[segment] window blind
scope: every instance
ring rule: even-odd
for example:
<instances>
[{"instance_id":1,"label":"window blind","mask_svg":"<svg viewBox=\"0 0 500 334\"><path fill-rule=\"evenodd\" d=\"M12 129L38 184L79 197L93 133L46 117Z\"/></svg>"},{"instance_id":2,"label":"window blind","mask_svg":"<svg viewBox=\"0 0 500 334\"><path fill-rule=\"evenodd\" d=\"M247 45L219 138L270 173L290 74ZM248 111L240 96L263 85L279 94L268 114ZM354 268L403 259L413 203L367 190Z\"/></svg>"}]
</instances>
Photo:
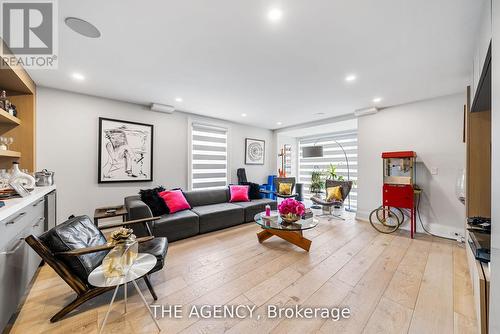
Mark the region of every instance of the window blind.
<instances>
[{"instance_id":1,"label":"window blind","mask_svg":"<svg viewBox=\"0 0 500 334\"><path fill-rule=\"evenodd\" d=\"M353 187L349 196L351 209L355 210L357 206L357 184L356 184L358 173L358 154L357 131L349 131L330 134L325 136L312 137L299 139L299 182L304 183L304 196L309 199L312 195L310 191L311 177L312 171L317 170L326 171L331 163L335 165L337 174L347 180L347 166L344 154L342 150L335 142L336 141L342 145L348 158L350 171L349 175L349 179L354 182ZM323 146L323 157L319 158L302 158L302 147L315 146ZM346 199L345 205L347 208L348 202Z\"/></svg>"},{"instance_id":2,"label":"window blind","mask_svg":"<svg viewBox=\"0 0 500 334\"><path fill-rule=\"evenodd\" d=\"M227 186L228 180L227 133L227 129L200 124L192 123L192 134L191 164L192 168L191 177L191 189L207 189Z\"/></svg>"}]
</instances>

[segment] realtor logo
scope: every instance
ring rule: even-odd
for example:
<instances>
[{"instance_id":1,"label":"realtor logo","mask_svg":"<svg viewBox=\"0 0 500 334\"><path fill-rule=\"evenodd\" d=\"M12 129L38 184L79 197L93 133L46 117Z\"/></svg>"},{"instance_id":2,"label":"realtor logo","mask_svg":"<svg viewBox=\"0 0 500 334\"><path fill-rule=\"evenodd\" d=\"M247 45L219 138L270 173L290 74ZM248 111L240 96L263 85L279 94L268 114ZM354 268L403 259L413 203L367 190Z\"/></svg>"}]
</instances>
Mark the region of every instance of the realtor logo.
<instances>
[{"instance_id":1,"label":"realtor logo","mask_svg":"<svg viewBox=\"0 0 500 334\"><path fill-rule=\"evenodd\" d=\"M28 2L20 1L16 1L0 0L1 14L2 21L1 28L1 36L5 44L2 43L2 58L10 67L23 66L23 67L48 69L57 67L57 10L55 0L32 0Z\"/></svg>"}]
</instances>

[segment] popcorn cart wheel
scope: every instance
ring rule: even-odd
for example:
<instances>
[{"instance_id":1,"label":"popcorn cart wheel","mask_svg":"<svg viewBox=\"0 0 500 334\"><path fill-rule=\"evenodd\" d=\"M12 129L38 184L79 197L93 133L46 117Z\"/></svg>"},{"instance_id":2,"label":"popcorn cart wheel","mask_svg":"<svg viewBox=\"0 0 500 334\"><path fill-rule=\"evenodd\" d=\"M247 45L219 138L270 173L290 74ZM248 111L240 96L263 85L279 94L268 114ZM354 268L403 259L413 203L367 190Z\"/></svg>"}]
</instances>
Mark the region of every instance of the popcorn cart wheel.
<instances>
[{"instance_id":1,"label":"popcorn cart wheel","mask_svg":"<svg viewBox=\"0 0 500 334\"><path fill-rule=\"evenodd\" d=\"M372 211L369 216L369 220L372 226L378 231L382 233L389 234L395 232L403 223L405 219L405 215L401 209L395 207L387 208L389 207L380 206L380 207Z\"/></svg>"}]
</instances>

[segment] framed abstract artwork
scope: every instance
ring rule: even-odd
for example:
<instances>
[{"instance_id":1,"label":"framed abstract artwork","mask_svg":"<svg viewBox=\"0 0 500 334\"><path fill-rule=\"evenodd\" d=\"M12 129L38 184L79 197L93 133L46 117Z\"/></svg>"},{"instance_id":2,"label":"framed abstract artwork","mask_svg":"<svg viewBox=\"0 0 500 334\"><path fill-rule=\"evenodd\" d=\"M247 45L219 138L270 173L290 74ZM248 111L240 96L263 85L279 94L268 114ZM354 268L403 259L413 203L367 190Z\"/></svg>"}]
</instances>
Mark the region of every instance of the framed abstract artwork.
<instances>
[{"instance_id":1,"label":"framed abstract artwork","mask_svg":"<svg viewBox=\"0 0 500 334\"><path fill-rule=\"evenodd\" d=\"M263 140L254 139L250 138L245 138L245 165L263 165L265 157L265 141Z\"/></svg>"},{"instance_id":2,"label":"framed abstract artwork","mask_svg":"<svg viewBox=\"0 0 500 334\"><path fill-rule=\"evenodd\" d=\"M99 118L99 136L98 159L98 183L129 182L145 182L153 180L153 125L113 119L103 118Z\"/></svg>"}]
</instances>

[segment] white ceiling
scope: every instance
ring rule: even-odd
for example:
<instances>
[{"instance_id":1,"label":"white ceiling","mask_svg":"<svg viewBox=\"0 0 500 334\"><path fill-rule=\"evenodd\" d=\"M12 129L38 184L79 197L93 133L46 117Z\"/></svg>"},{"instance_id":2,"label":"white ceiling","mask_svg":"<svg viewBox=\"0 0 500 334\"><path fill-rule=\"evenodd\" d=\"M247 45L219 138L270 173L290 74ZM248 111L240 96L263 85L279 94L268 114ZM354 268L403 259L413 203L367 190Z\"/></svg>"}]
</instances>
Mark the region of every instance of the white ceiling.
<instances>
[{"instance_id":1,"label":"white ceiling","mask_svg":"<svg viewBox=\"0 0 500 334\"><path fill-rule=\"evenodd\" d=\"M469 81L481 2L473 0L287 0L268 1L260 0L151 0L147 1L131 0L59 0L59 70L31 70L30 75L40 85L143 104L154 102L174 105L180 110L268 128L278 128L350 113L359 108L370 106L375 95L383 97L380 106L393 105L463 91ZM70 15L90 21L103 33L101 39L90 39L76 34L62 22ZM270 23L265 16L269 8L282 8L284 18L278 23ZM77 82L70 77L74 71L85 75L86 81ZM358 76L356 82L348 83L343 78L352 72ZM175 97L183 97L183 103L176 102Z\"/></svg>"}]
</instances>

